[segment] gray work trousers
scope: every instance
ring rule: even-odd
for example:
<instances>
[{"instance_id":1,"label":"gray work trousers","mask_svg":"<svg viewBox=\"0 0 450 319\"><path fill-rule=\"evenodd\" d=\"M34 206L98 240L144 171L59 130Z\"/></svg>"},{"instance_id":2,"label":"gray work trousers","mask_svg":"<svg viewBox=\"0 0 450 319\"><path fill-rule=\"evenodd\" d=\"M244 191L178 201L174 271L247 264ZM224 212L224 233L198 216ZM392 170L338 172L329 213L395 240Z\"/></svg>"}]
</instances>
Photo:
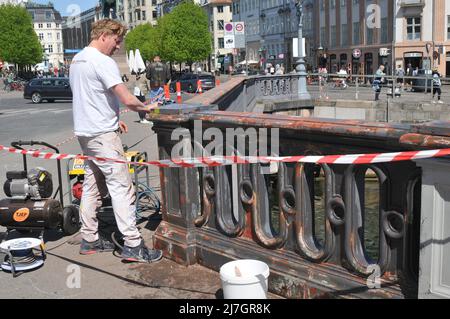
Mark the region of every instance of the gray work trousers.
<instances>
[{"instance_id":1,"label":"gray work trousers","mask_svg":"<svg viewBox=\"0 0 450 319\"><path fill-rule=\"evenodd\" d=\"M83 184L83 192L80 207L80 216L82 224L81 231L83 239L89 242L95 241L99 238L97 213L102 205L102 198L106 196L109 192L112 200L112 204L117 225L120 232L124 235L125 245L131 247L135 247L141 244L141 236L136 225L136 218L135 193L131 178L128 169L128 165L119 163L106 162L94 160L95 161L87 161L87 166L85 170L85 178ZM117 159L122 160L126 160L120 137L118 132L111 132L93 137L83 137L79 136L78 139L84 155Z\"/></svg>"}]
</instances>

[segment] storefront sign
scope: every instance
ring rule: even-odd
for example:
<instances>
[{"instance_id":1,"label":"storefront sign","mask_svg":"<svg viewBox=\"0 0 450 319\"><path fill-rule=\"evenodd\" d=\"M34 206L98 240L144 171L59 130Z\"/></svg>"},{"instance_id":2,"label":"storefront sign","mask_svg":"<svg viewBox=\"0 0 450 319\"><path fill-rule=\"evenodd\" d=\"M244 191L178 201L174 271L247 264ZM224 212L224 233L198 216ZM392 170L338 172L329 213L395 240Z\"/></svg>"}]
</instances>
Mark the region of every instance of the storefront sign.
<instances>
[{"instance_id":1,"label":"storefront sign","mask_svg":"<svg viewBox=\"0 0 450 319\"><path fill-rule=\"evenodd\" d=\"M418 57L420 58L422 57L422 53L414 52L410 53L405 53L404 56L406 58L414 58Z\"/></svg>"}]
</instances>

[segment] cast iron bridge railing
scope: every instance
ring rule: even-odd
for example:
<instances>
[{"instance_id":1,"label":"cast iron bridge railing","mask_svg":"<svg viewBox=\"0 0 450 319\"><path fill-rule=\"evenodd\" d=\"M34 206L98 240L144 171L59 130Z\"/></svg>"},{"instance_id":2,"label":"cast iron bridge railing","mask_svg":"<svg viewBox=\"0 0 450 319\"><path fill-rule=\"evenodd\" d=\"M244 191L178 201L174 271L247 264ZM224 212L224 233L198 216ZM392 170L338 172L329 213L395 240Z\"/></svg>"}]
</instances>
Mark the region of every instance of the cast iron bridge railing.
<instances>
[{"instance_id":1,"label":"cast iron bridge railing","mask_svg":"<svg viewBox=\"0 0 450 319\"><path fill-rule=\"evenodd\" d=\"M262 260L270 266L269 291L290 298L350 297L378 298L402 298L417 297L418 281L421 190L421 170L413 161L367 165L284 164L268 169L270 174L263 174L261 165L238 165L208 168L164 168L160 170L163 202L163 221L158 228L154 239L156 247L163 249L165 256L185 265L198 263L215 270L229 260L250 258ZM371 124L354 121L329 121L247 113L219 112L204 111L190 114L153 116L154 128L158 135L160 159L168 159L175 144L179 142L171 139L172 130L182 125L186 137L204 133L206 129L213 127L223 132L231 128L279 129L280 156L379 153L418 149L409 140L414 127L407 125ZM365 197L376 191L375 222L368 226L368 209ZM371 172L379 187L368 191L367 172ZM201 133L194 125L194 121L202 121ZM368 230L373 233L372 244L367 237ZM318 220L322 225L321 235L318 230ZM190 139L187 144L199 144ZM377 283L381 285L378 289L372 289ZM210 142L199 142L203 147ZM321 208L317 204L320 194ZM322 178L322 184L314 183Z\"/></svg>"}]
</instances>

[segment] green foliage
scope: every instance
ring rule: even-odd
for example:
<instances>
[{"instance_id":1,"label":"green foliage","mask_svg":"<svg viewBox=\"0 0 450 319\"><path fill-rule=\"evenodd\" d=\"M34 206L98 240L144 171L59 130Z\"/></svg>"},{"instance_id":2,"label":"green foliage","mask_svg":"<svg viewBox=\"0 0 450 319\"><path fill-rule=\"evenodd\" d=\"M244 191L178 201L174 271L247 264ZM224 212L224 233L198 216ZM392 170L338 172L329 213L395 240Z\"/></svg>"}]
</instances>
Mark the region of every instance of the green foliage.
<instances>
[{"instance_id":1,"label":"green foliage","mask_svg":"<svg viewBox=\"0 0 450 319\"><path fill-rule=\"evenodd\" d=\"M139 49L144 60L152 60L153 57L157 55L161 55L161 40L160 31L158 27L154 27L147 23L147 24L140 25L135 28L128 33L125 39L125 47L127 51Z\"/></svg>"},{"instance_id":2,"label":"green foliage","mask_svg":"<svg viewBox=\"0 0 450 319\"><path fill-rule=\"evenodd\" d=\"M139 49L142 55L145 60L152 60L154 56L159 55L164 61L181 62L186 62L190 63L203 60L207 58L211 52L211 45L212 39L209 30L209 25L208 18L204 10L199 6L190 1L186 1L176 7L171 13L164 16L158 20L158 24L154 27L149 24L140 25L128 33L125 39L125 47L127 51L132 50Z\"/></svg>"},{"instance_id":3,"label":"green foliage","mask_svg":"<svg viewBox=\"0 0 450 319\"><path fill-rule=\"evenodd\" d=\"M189 1L187 1L175 7L171 13L165 17L164 26L163 41L164 49L174 62L185 62L190 63L206 59L211 52L211 35L209 31L209 24L206 12L199 6Z\"/></svg>"},{"instance_id":4,"label":"green foliage","mask_svg":"<svg viewBox=\"0 0 450 319\"><path fill-rule=\"evenodd\" d=\"M21 66L39 63L42 62L43 50L38 38L33 28L32 17L24 7L12 5L0 5L0 59L7 62L17 64Z\"/></svg>"}]
</instances>

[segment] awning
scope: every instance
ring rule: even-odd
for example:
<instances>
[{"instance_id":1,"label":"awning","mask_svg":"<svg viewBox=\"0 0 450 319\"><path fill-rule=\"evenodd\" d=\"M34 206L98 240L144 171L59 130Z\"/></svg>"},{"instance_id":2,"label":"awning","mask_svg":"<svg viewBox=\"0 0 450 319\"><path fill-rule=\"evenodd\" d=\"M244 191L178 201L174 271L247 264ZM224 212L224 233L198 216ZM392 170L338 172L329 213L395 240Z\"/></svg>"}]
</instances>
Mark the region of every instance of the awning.
<instances>
[{"instance_id":1,"label":"awning","mask_svg":"<svg viewBox=\"0 0 450 319\"><path fill-rule=\"evenodd\" d=\"M259 64L259 61L251 60L248 61L248 63L245 59L244 61L242 61L238 63L239 65L252 64Z\"/></svg>"}]
</instances>

